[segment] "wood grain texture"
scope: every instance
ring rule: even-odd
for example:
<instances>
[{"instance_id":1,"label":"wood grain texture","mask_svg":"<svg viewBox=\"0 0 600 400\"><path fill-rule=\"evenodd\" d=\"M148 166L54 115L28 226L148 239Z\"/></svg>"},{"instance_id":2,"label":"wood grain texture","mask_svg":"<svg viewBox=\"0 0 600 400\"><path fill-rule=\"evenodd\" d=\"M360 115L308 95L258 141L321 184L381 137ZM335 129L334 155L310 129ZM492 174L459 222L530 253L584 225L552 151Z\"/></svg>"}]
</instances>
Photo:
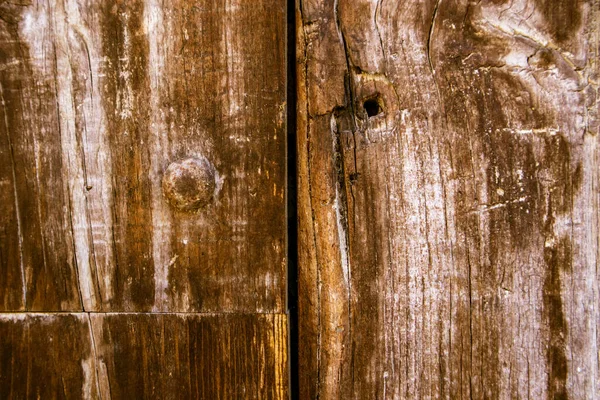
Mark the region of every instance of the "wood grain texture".
<instances>
[{"instance_id":1,"label":"wood grain texture","mask_svg":"<svg viewBox=\"0 0 600 400\"><path fill-rule=\"evenodd\" d=\"M239 1L75 0L0 2L0 272L0 399L244 398L251 399L283 399L288 397L286 286L286 215L285 211L286 105L285 1L279 0ZM165 201L161 182L168 165L184 158L205 159L212 193L203 194L201 211L178 211Z\"/></svg>"},{"instance_id":2,"label":"wood grain texture","mask_svg":"<svg viewBox=\"0 0 600 400\"><path fill-rule=\"evenodd\" d=\"M68 314L0 314L0 394L3 399L31 398L116 399L181 399L185 398L206 399L288 399L287 328L287 316L278 314L248 315L239 314L219 315L181 314L110 314L90 313Z\"/></svg>"},{"instance_id":3,"label":"wood grain texture","mask_svg":"<svg viewBox=\"0 0 600 400\"><path fill-rule=\"evenodd\" d=\"M100 364L99 375L102 398L139 398L258 399L288 399L287 384L288 377L287 352L287 316L274 314L252 315L233 314L227 315L159 314L128 314L98 315L91 316Z\"/></svg>"},{"instance_id":4,"label":"wood grain texture","mask_svg":"<svg viewBox=\"0 0 600 400\"><path fill-rule=\"evenodd\" d=\"M52 310L81 308L78 289L76 256L73 244L75 231L71 222L72 210L68 177L61 173L68 156L63 157L62 144L69 140L63 138L57 100L53 42L43 38L48 26L37 25L31 19L25 20L22 7L2 2L0 6L0 118L2 164L0 168L2 191L1 211L0 290L0 310ZM48 65L39 57L31 57L30 52L41 55L48 54Z\"/></svg>"},{"instance_id":5,"label":"wood grain texture","mask_svg":"<svg viewBox=\"0 0 600 400\"><path fill-rule=\"evenodd\" d=\"M594 399L600 397L598 256L599 252L598 101L598 2L524 0L477 2L451 0L433 1L297 1L298 144L300 380L301 398L337 399L502 398Z\"/></svg>"},{"instance_id":6,"label":"wood grain texture","mask_svg":"<svg viewBox=\"0 0 600 400\"><path fill-rule=\"evenodd\" d=\"M0 310L142 311L279 312L285 311L285 91L285 2L280 0L240 1L117 1L61 0L57 1L0 2L0 165ZM213 203L196 214L176 211L165 202L161 187L162 173L172 161L194 156L207 158L216 169L217 182Z\"/></svg>"},{"instance_id":7,"label":"wood grain texture","mask_svg":"<svg viewBox=\"0 0 600 400\"><path fill-rule=\"evenodd\" d=\"M88 314L48 314L16 313L14 314L0 314L0 398L5 399L87 399L98 398L97 366Z\"/></svg>"}]
</instances>

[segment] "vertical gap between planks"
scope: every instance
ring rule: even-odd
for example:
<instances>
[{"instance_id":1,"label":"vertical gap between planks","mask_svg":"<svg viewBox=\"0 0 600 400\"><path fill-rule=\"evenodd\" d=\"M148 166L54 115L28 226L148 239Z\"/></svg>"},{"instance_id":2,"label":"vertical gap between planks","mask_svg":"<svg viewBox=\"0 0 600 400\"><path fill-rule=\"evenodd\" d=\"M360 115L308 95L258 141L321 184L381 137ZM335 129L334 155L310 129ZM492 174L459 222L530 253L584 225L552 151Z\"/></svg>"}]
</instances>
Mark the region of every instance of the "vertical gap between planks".
<instances>
[{"instance_id":1,"label":"vertical gap between planks","mask_svg":"<svg viewBox=\"0 0 600 400\"><path fill-rule=\"evenodd\" d=\"M296 51L295 0L287 0L286 66L287 108L287 160L286 164L287 188L287 266L288 270L287 289L287 304L289 323L289 344L288 348L289 354L289 371L290 375L289 386L291 400L297 400L299 395L299 362L298 357L299 353L298 314L298 256L297 187L296 164L297 160L296 149L296 106L297 102L296 83Z\"/></svg>"}]
</instances>

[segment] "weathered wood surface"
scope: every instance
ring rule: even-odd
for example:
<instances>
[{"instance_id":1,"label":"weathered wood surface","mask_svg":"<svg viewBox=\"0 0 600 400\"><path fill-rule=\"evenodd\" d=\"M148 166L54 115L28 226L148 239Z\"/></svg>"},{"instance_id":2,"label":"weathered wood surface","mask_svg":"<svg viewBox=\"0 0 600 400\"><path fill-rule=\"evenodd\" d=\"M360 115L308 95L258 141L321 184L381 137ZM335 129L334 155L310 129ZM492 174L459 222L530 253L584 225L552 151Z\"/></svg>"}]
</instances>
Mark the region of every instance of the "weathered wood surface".
<instances>
[{"instance_id":1,"label":"weathered wood surface","mask_svg":"<svg viewBox=\"0 0 600 400\"><path fill-rule=\"evenodd\" d=\"M0 225L0 310L239 312L283 312L285 308L286 278L285 245L285 2L280 0L240 1L118 1L62 0L52 1L0 2ZM217 185L213 202L200 213L177 212L164 201L161 186L162 173L172 161L191 156L205 156L217 170Z\"/></svg>"},{"instance_id":2,"label":"weathered wood surface","mask_svg":"<svg viewBox=\"0 0 600 400\"><path fill-rule=\"evenodd\" d=\"M237 1L75 0L0 2L0 282L0 399L43 398L152 398L255 398L282 399L288 397L286 289L285 137L286 131L286 2L279 0ZM203 194L210 204L198 212L178 211L163 198L162 177L169 164L188 157L209 160L212 193Z\"/></svg>"},{"instance_id":3,"label":"weathered wood surface","mask_svg":"<svg viewBox=\"0 0 600 400\"><path fill-rule=\"evenodd\" d=\"M96 366L97 362L94 352L88 314L41 314L15 313L13 314L0 314L0 399L61 399L91 398L98 390Z\"/></svg>"},{"instance_id":4,"label":"weathered wood surface","mask_svg":"<svg viewBox=\"0 0 600 400\"><path fill-rule=\"evenodd\" d=\"M297 17L299 246L300 398L315 399L482 398L600 399L598 258L599 254L598 95L599 2L562 0L454 1L299 0Z\"/></svg>"},{"instance_id":5,"label":"weathered wood surface","mask_svg":"<svg viewBox=\"0 0 600 400\"><path fill-rule=\"evenodd\" d=\"M281 399L288 399L287 336L287 319L285 315L269 314L230 314L226 315L126 313L107 314L95 313L51 314L0 314L0 398L5 399L39 398L44 399L70 398L75 399Z\"/></svg>"}]
</instances>

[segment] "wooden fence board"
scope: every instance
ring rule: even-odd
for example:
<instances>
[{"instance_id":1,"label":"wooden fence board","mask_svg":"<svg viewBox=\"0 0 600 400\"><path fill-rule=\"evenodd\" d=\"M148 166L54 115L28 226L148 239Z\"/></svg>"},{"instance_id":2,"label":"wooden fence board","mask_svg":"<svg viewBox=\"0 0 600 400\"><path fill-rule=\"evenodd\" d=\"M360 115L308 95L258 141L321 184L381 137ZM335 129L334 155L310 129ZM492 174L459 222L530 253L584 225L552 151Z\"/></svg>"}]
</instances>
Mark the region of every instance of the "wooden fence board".
<instances>
[{"instance_id":1,"label":"wooden fence board","mask_svg":"<svg viewBox=\"0 0 600 400\"><path fill-rule=\"evenodd\" d=\"M326 399L353 398L596 398L600 394L598 351L598 203L599 199L597 94L598 3L562 1L382 1L298 1L298 114L300 397Z\"/></svg>"}]
</instances>

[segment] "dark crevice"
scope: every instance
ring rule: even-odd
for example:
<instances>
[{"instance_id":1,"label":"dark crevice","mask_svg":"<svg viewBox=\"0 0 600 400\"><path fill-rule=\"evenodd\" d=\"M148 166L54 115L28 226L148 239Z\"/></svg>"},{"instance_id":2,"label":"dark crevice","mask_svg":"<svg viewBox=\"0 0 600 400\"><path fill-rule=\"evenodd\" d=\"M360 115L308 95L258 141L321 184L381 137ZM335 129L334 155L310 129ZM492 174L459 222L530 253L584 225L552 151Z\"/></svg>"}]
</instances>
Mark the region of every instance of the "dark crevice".
<instances>
[{"instance_id":1,"label":"dark crevice","mask_svg":"<svg viewBox=\"0 0 600 400\"><path fill-rule=\"evenodd\" d=\"M433 14L431 19L431 23L427 38L426 49L426 53L429 66L433 81L435 85L438 95L440 102L442 98L437 79L431 55L432 42L433 38L436 19L441 1L442 0L437 0L433 10Z\"/></svg>"},{"instance_id":2,"label":"dark crevice","mask_svg":"<svg viewBox=\"0 0 600 400\"><path fill-rule=\"evenodd\" d=\"M352 62L348 45L342 27L339 14L339 4L336 0L334 3L334 13L336 26L341 40L345 56L346 62L345 87L346 95L345 101L350 104L348 108L351 113L354 168L353 173L358 173L356 148L357 148L356 136L357 128L355 118L357 114L355 109L356 101L353 78L353 69L357 67ZM340 160L334 159L336 163L337 179L337 190L339 190L340 198L341 223L344 231L342 234L345 236L346 244L345 248L341 247L342 243L340 243L340 252L345 252L348 257L350 252L349 246L350 240L348 233L348 203L346 189L346 172L344 169L344 158L340 135L337 133L334 144L334 156ZM351 297L352 289L351 285L352 279L352 271L349 264L347 267L347 311L348 315L347 326L347 336L346 343L352 343L353 329L352 322ZM355 363L354 348L352 348L349 367L352 375L352 382L354 382ZM353 198L352 186L350 187L350 193Z\"/></svg>"},{"instance_id":3,"label":"dark crevice","mask_svg":"<svg viewBox=\"0 0 600 400\"><path fill-rule=\"evenodd\" d=\"M381 104L381 100L379 96L378 96L374 98L370 98L364 101L363 106L364 110L369 118L372 117L376 116L382 113L383 112L383 108Z\"/></svg>"},{"instance_id":4,"label":"dark crevice","mask_svg":"<svg viewBox=\"0 0 600 400\"><path fill-rule=\"evenodd\" d=\"M287 269L287 303L289 323L290 395L290 399L295 400L299 399L299 347L298 318L298 253L297 190L296 165L297 161L296 144L296 107L297 103L296 66L296 26L295 15L296 9L295 0L287 0L287 64L286 68L287 80L287 161L286 165L287 185Z\"/></svg>"}]
</instances>

